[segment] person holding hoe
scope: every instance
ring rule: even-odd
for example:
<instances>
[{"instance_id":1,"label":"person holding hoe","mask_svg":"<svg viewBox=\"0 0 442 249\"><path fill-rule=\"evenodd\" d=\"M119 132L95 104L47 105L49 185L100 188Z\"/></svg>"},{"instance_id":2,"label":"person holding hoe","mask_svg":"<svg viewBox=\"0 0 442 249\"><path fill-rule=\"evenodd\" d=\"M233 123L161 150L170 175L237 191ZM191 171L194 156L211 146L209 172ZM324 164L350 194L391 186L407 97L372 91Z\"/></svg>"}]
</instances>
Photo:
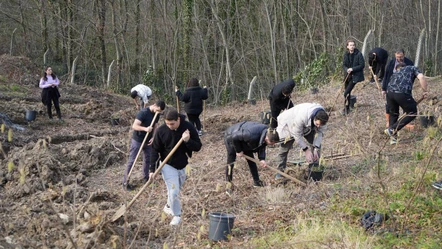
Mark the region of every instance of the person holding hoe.
<instances>
[{"instance_id":1,"label":"person holding hoe","mask_svg":"<svg viewBox=\"0 0 442 249\"><path fill-rule=\"evenodd\" d=\"M362 53L356 48L354 40L347 40L346 44L347 50L344 55L343 61L344 77L344 96L345 100L344 109L342 113L344 115L350 114L350 104L351 92L357 83L364 80L363 68L364 70L365 64L364 59Z\"/></svg>"},{"instance_id":2,"label":"person holding hoe","mask_svg":"<svg viewBox=\"0 0 442 249\"><path fill-rule=\"evenodd\" d=\"M288 109L294 106L291 100L291 95L295 86L295 83L293 79L289 79L274 86L271 91L268 97L270 105L271 112L271 116L270 127L274 130L277 126L277 118L281 111Z\"/></svg>"},{"instance_id":3,"label":"person holding hoe","mask_svg":"<svg viewBox=\"0 0 442 249\"><path fill-rule=\"evenodd\" d=\"M148 87L142 84L139 84L137 85L131 89L131 97L134 101L136 105L136 108L141 110L142 109L147 107L148 105L149 100L152 94L152 90ZM138 96L140 100L140 104L139 105L136 99Z\"/></svg>"},{"instance_id":4,"label":"person holding hoe","mask_svg":"<svg viewBox=\"0 0 442 249\"><path fill-rule=\"evenodd\" d=\"M177 143L183 140L170 159L161 169L162 176L167 188L167 203L163 209L166 214L173 216L170 225L174 226L180 224L182 211L181 207L180 192L186 179L185 169L188 163L188 158L192 158L192 152L196 152L200 150L202 146L198 133L194 126L189 122L185 120L185 116L178 113L176 109L171 108L164 116L165 124L158 127L155 133L152 145L152 151L150 165L150 176L154 175L156 168L156 162L159 160L164 161L171 152Z\"/></svg>"},{"instance_id":5,"label":"person holding hoe","mask_svg":"<svg viewBox=\"0 0 442 249\"><path fill-rule=\"evenodd\" d=\"M396 72L392 75L388 86L386 95L389 115L389 127L383 132L390 137L390 144L395 144L398 142L397 137L397 133L405 126L416 118L417 112L417 104L412 95L413 84L415 79L418 78L423 92L423 98L428 97L428 92L427 83L425 77L416 66L408 66L404 63L399 63L396 67ZM402 107L404 113L403 117L399 118L399 107Z\"/></svg>"},{"instance_id":6,"label":"person holding hoe","mask_svg":"<svg viewBox=\"0 0 442 249\"><path fill-rule=\"evenodd\" d=\"M265 160L266 154L266 145L272 145L279 141L279 137L277 132L270 129L265 125L257 122L245 121L230 126L226 131L224 137L224 141L226 148L227 154L226 180L231 183L233 178L233 169L236 158L245 155L254 158L253 153L257 153L260 165L260 166L264 167L268 166ZM252 175L255 187L263 187L264 183L260 180L256 163L250 160L247 160L251 174ZM230 184L227 189L227 194L231 195L233 187Z\"/></svg>"},{"instance_id":7,"label":"person holding hoe","mask_svg":"<svg viewBox=\"0 0 442 249\"><path fill-rule=\"evenodd\" d=\"M375 77L380 81L382 81L385 74L385 68L387 63L388 57L388 52L384 49L380 47L374 47L368 54L368 62L370 71L372 75L372 77L370 81L371 83L375 82Z\"/></svg>"},{"instance_id":8,"label":"person holding hoe","mask_svg":"<svg viewBox=\"0 0 442 249\"><path fill-rule=\"evenodd\" d=\"M406 63L404 64L408 66L412 66L414 65L413 61L406 57L405 58L405 53L404 49L396 49L395 54L395 58L391 59L388 63L385 70L385 76L383 81L382 82L382 92L385 97L390 80L391 76L397 71L396 68L399 63ZM389 117L390 117L388 104L386 103L385 107L386 127L389 127Z\"/></svg>"},{"instance_id":9,"label":"person holding hoe","mask_svg":"<svg viewBox=\"0 0 442 249\"><path fill-rule=\"evenodd\" d=\"M148 106L148 108L143 109L137 113L136 117L132 125L133 131L130 147L128 160L126 169L124 173L123 184L123 188L129 191L133 189L131 185L128 182L128 178L133 166L136 162L137 157L141 151L143 154L143 178L146 183L149 179L149 168L151 152L151 146L153 139L152 140L153 135L152 135L159 120L159 115L155 114L162 112L165 108L165 102L159 99L155 104Z\"/></svg>"},{"instance_id":10,"label":"person holding hoe","mask_svg":"<svg viewBox=\"0 0 442 249\"><path fill-rule=\"evenodd\" d=\"M188 87L183 94L177 87L175 88L176 94L179 100L184 102L185 104L184 108L188 118L189 122L195 126L200 136L202 135L202 127L201 122L199 117L203 110L203 100L206 100L208 97L208 91L205 85L202 89L197 78L191 78L188 83Z\"/></svg>"},{"instance_id":11,"label":"person holding hoe","mask_svg":"<svg viewBox=\"0 0 442 249\"><path fill-rule=\"evenodd\" d=\"M278 169L283 172L285 171L289 150L292 148L295 141L305 154L306 162L311 163L319 161L321 145L324 133L329 117L322 106L316 103L301 103L285 111L279 115L277 131L281 139L284 139L280 146L280 150L278 156L279 162ZM282 178L281 174L276 174L275 179L277 180Z\"/></svg>"}]
</instances>

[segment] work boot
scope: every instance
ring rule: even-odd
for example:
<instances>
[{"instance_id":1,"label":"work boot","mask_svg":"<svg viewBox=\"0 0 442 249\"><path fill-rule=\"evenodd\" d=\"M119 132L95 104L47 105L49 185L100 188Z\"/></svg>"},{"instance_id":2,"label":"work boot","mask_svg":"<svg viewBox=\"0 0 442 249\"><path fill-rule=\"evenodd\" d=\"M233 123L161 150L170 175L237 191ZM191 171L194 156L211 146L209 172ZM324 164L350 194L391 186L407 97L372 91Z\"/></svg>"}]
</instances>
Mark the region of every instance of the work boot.
<instances>
[{"instance_id":1,"label":"work boot","mask_svg":"<svg viewBox=\"0 0 442 249\"><path fill-rule=\"evenodd\" d=\"M123 189L126 191L132 191L134 189L132 185L128 184L123 184Z\"/></svg>"},{"instance_id":2,"label":"work boot","mask_svg":"<svg viewBox=\"0 0 442 249\"><path fill-rule=\"evenodd\" d=\"M256 181L254 181L254 187L264 187L265 186L264 182L263 182L260 180Z\"/></svg>"}]
</instances>

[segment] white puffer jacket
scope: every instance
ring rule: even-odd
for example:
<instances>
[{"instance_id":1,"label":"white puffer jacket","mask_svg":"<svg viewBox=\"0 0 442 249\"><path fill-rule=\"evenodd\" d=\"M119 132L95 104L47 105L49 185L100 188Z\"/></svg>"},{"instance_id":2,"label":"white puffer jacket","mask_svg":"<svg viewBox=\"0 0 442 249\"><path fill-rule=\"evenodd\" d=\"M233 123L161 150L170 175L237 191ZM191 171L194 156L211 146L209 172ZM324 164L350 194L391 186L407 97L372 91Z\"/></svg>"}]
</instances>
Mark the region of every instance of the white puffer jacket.
<instances>
[{"instance_id":1,"label":"white puffer jacket","mask_svg":"<svg viewBox=\"0 0 442 249\"><path fill-rule=\"evenodd\" d=\"M277 131L281 139L294 138L300 147L301 148L307 147L307 144L303 137L310 133L312 129L316 129L316 134L314 140L313 145L320 148L323 136L323 133L326 129L326 125L319 128L315 127L317 126L312 127L312 119L313 114L317 112L317 110L324 109L320 104L314 103L303 103L295 106L283 112L279 115L277 119L278 123Z\"/></svg>"}]
</instances>

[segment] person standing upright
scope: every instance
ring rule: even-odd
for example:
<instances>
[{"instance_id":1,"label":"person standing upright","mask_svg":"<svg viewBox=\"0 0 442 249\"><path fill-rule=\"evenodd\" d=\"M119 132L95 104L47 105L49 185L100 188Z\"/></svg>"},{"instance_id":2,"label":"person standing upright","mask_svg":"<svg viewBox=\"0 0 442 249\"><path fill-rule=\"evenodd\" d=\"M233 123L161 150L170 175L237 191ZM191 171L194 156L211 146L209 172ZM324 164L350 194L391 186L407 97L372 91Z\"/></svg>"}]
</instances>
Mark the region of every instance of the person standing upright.
<instances>
[{"instance_id":1,"label":"person standing upright","mask_svg":"<svg viewBox=\"0 0 442 249\"><path fill-rule=\"evenodd\" d=\"M137 85L131 89L131 97L134 101L136 105L136 108L140 110L147 107L148 105L149 99L150 99L152 94L152 90L148 87L142 84L139 84ZM139 105L136 99L138 96L140 99L140 103Z\"/></svg>"},{"instance_id":2,"label":"person standing upright","mask_svg":"<svg viewBox=\"0 0 442 249\"><path fill-rule=\"evenodd\" d=\"M425 99L428 95L427 83L424 76L416 66L408 66L404 63L399 63L396 67L396 72L392 75L387 88L387 104L389 108L389 127L383 131L390 137L390 144L397 144L397 133L406 125L416 118L417 112L417 104L412 95L413 84L415 79L418 78L423 92L423 96ZM399 119L399 107L402 108L405 116Z\"/></svg>"},{"instance_id":3,"label":"person standing upright","mask_svg":"<svg viewBox=\"0 0 442 249\"><path fill-rule=\"evenodd\" d=\"M153 138L150 166L150 177L155 173L157 160L164 161L171 152L177 143L183 138L183 141L170 159L161 170L162 176L167 188L167 203L163 209L166 214L174 216L169 225L178 225L181 221L182 208L181 207L180 192L186 179L185 169L188 163L188 158L192 158L192 152L196 152L200 150L202 146L199 136L195 128L192 124L185 120L185 116L178 113L176 109L171 108L164 114L165 123L157 128Z\"/></svg>"},{"instance_id":4,"label":"person standing upright","mask_svg":"<svg viewBox=\"0 0 442 249\"><path fill-rule=\"evenodd\" d=\"M375 80L374 76L376 76L379 81L382 81L385 74L385 68L387 63L388 57L388 52L384 49L380 47L376 47L371 50L368 54L368 60L369 68L373 71L374 75L372 75L372 78L370 82L374 82Z\"/></svg>"},{"instance_id":5,"label":"person standing upright","mask_svg":"<svg viewBox=\"0 0 442 249\"><path fill-rule=\"evenodd\" d=\"M364 76L363 71L365 64L363 56L361 52L356 48L354 40L347 40L346 43L347 50L344 55L343 61L344 77L344 84L345 92L344 90L345 105L342 114L347 115L350 111L350 104L351 92L356 84L364 80Z\"/></svg>"},{"instance_id":6,"label":"person standing upright","mask_svg":"<svg viewBox=\"0 0 442 249\"><path fill-rule=\"evenodd\" d=\"M386 98L387 88L392 74L396 72L396 68L399 63L405 63L405 65L410 66L414 65L413 60L412 62L409 58L405 57L405 53L404 49L397 49L395 52L395 58L391 59L387 65L385 71L385 76L383 81L382 82L382 93ZM389 125L389 115L390 117L388 104L387 103L385 107L386 127L390 126Z\"/></svg>"},{"instance_id":7,"label":"person standing upright","mask_svg":"<svg viewBox=\"0 0 442 249\"><path fill-rule=\"evenodd\" d=\"M195 126L200 136L202 135L202 126L199 117L203 110L203 100L206 100L208 97L208 91L205 85L202 89L197 78L191 78L188 83L188 87L185 91L183 95L180 91L177 86L175 90L176 91L176 95L179 99L179 100L184 102L185 104L184 108L188 118L189 122Z\"/></svg>"},{"instance_id":8,"label":"person standing upright","mask_svg":"<svg viewBox=\"0 0 442 249\"><path fill-rule=\"evenodd\" d=\"M277 119L278 115L284 110L288 109L294 106L291 100L291 94L295 86L295 83L293 79L289 79L274 86L270 92L268 97L271 109L271 113L270 128L274 129L278 126Z\"/></svg>"},{"instance_id":9,"label":"person standing upright","mask_svg":"<svg viewBox=\"0 0 442 249\"><path fill-rule=\"evenodd\" d=\"M58 88L60 82L58 78L53 72L51 67L47 67L44 73L44 76L40 79L39 86L39 87L43 89L42 92L42 101L44 105L46 105L49 118L50 119L52 119L52 103L53 103L59 120L61 120L61 112L59 104L59 100L60 94Z\"/></svg>"},{"instance_id":10,"label":"person standing upright","mask_svg":"<svg viewBox=\"0 0 442 249\"><path fill-rule=\"evenodd\" d=\"M142 150L143 154L143 174L144 182L147 182L149 179L149 170L152 140L153 136L153 132L159 119L159 114L154 121L155 113L163 111L165 108L165 101L159 100L154 104L149 106L139 111L132 125L133 131L130 147L128 160L126 169L124 174L123 183L123 188L126 190L132 190L132 186L128 184L127 180L129 172L130 172L134 164L137 155L140 149ZM141 146L144 140L146 141L142 149ZM146 139L147 132L149 132L148 136ZM151 123L154 126L150 127Z\"/></svg>"}]
</instances>

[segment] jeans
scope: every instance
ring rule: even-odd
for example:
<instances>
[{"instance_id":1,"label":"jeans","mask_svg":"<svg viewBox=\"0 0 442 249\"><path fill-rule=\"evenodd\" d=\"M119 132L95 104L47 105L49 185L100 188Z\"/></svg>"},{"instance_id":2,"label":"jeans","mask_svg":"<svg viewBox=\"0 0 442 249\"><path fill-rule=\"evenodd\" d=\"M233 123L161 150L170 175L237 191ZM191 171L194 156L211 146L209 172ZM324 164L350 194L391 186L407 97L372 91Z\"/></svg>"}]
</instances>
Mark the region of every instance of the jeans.
<instances>
[{"instance_id":1,"label":"jeans","mask_svg":"<svg viewBox=\"0 0 442 249\"><path fill-rule=\"evenodd\" d=\"M181 216L181 209L180 192L186 179L185 169L178 170L168 164L165 164L161 171L164 182L165 181L167 189L167 204L171 209L174 216Z\"/></svg>"},{"instance_id":2,"label":"jeans","mask_svg":"<svg viewBox=\"0 0 442 249\"><path fill-rule=\"evenodd\" d=\"M137 154L140 149L142 143L137 141L133 139L131 139L131 141L129 155L128 161L123 180L123 184L125 184L127 180L128 175L134 163ZM142 150L143 160L142 169L143 167L143 178L146 180L150 179L149 178L149 169L151 150L151 146L148 146L148 141L146 141L144 145Z\"/></svg>"}]
</instances>

